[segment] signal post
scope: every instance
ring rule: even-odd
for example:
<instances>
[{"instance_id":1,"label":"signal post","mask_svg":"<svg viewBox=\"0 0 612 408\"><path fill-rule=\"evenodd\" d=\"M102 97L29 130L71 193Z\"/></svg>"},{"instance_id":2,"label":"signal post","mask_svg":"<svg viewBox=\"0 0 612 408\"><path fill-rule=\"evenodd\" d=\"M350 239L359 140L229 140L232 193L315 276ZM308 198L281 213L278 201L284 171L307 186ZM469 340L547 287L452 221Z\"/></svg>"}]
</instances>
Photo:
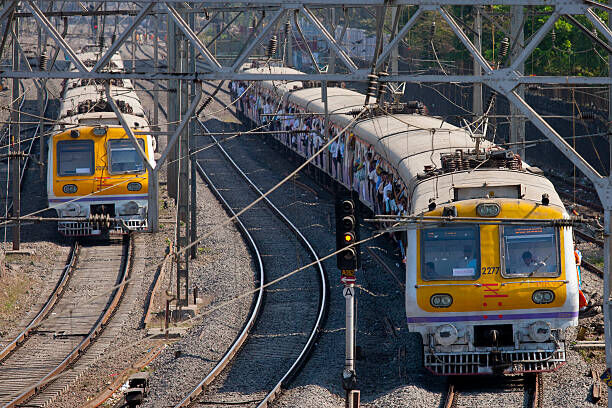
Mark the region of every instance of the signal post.
<instances>
[{"instance_id":1,"label":"signal post","mask_svg":"<svg viewBox=\"0 0 612 408\"><path fill-rule=\"evenodd\" d=\"M356 388L357 382L355 368L355 287L356 278L354 273L359 266L359 247L354 243L359 241L358 233L355 202L350 197L337 200L335 208L336 220L336 232L337 252L337 266L341 271L341 281L344 285L343 294L345 301L345 362L342 374L342 384L346 392L346 408L358 408L360 401L360 392Z\"/></svg>"}]
</instances>

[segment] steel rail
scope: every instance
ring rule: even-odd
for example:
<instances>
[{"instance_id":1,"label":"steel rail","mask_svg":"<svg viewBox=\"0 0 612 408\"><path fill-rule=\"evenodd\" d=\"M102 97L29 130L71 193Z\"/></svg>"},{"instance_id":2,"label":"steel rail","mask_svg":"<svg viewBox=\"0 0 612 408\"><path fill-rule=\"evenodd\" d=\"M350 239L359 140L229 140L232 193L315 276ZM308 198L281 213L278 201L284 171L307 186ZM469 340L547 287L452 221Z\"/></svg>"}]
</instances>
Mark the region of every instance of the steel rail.
<instances>
[{"instance_id":1,"label":"steel rail","mask_svg":"<svg viewBox=\"0 0 612 408\"><path fill-rule=\"evenodd\" d=\"M317 317L310 334L308 340L291 366L271 390L266 395L256 407L267 407L279 393L283 387L289 382L306 361L322 328L322 325L326 316L329 302L329 292L326 273L315 250L297 227L266 197L264 197L265 202L272 210L299 238L302 243L308 250L315 261L317 261L317 265L319 272L319 284L320 292ZM244 172L221 145L217 139L211 135L211 137L218 148L228 161L257 194L263 196L264 194ZM207 127L198 119L200 125L207 131ZM177 405L178 407L187 405Z\"/></svg>"},{"instance_id":2,"label":"steel rail","mask_svg":"<svg viewBox=\"0 0 612 408\"><path fill-rule=\"evenodd\" d=\"M604 276L604 271L594 265L583 259L581 262L581 265L584 269L596 274L597 275L601 278L605 277Z\"/></svg>"},{"instance_id":3,"label":"steel rail","mask_svg":"<svg viewBox=\"0 0 612 408\"><path fill-rule=\"evenodd\" d=\"M263 285L265 281L265 272L261 255L257 245L246 227L239 218L235 218L239 229L254 252L259 270L259 280L260 284L255 303L252 307L251 314L242 331L226 353L210 372L204 377L196 387L192 389L189 393L176 407L184 407L189 405L204 391L205 387L209 386L232 360L241 348L247 339L251 329L260 314L263 301L264 290ZM232 217L236 215L230 204L225 199L208 176L199 163L195 162L197 171L203 180Z\"/></svg>"},{"instance_id":4,"label":"steel rail","mask_svg":"<svg viewBox=\"0 0 612 408\"><path fill-rule=\"evenodd\" d=\"M503 392L504 387L512 387L517 386L514 384L521 384L520 386L527 394L526 406L529 408L539 408L542 406L543 390L542 373L526 373L521 376L516 378L521 382L518 383L512 377L502 377L501 387ZM470 390L479 389L479 385L466 383L466 379L461 377L457 378L450 376L447 380L447 388L442 407L447 408L456 408L458 404L460 389L467 388ZM494 387L499 387L500 385L497 381ZM491 390L485 388L485 391L491 392Z\"/></svg>"},{"instance_id":5,"label":"steel rail","mask_svg":"<svg viewBox=\"0 0 612 408\"><path fill-rule=\"evenodd\" d=\"M452 378L448 378L448 386L444 401L444 408L455 408L457 403L458 397L458 392L455 386L455 384Z\"/></svg>"},{"instance_id":6,"label":"steel rail","mask_svg":"<svg viewBox=\"0 0 612 408\"><path fill-rule=\"evenodd\" d=\"M107 305L103 315L98 319L86 337L63 359L61 363L54 368L33 386L22 392L7 404L4 408L9 408L21 405L38 393L49 383L53 381L58 375L79 358L103 330L118 306L126 287L133 256L133 241L129 234L124 240L122 247L124 256L121 266L121 278L113 292L111 301Z\"/></svg>"},{"instance_id":7,"label":"steel rail","mask_svg":"<svg viewBox=\"0 0 612 408\"><path fill-rule=\"evenodd\" d=\"M526 375L525 382L525 388L529 394L528 407L531 408L540 408L542 405L543 393L543 383L542 374L538 373Z\"/></svg>"},{"instance_id":8,"label":"steel rail","mask_svg":"<svg viewBox=\"0 0 612 408\"><path fill-rule=\"evenodd\" d=\"M70 253L69 260L64 267L59 279L55 287L47 300L41 309L37 314L25 328L25 329L18 334L16 338L3 348L0 352L0 362L3 360L25 340L42 320L47 317L50 312L56 304L58 299L62 296L64 289L70 278L71 274L74 270L75 265L79 248L77 240L75 241Z\"/></svg>"}]
</instances>

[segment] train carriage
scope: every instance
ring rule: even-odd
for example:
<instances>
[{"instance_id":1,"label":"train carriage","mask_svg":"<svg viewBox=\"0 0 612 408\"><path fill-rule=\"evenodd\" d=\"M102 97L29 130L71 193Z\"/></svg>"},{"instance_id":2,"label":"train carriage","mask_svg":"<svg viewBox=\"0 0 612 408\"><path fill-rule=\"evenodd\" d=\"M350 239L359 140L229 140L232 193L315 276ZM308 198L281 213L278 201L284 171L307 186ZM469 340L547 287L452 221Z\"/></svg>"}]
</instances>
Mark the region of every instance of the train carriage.
<instances>
[{"instance_id":1,"label":"train carriage","mask_svg":"<svg viewBox=\"0 0 612 408\"><path fill-rule=\"evenodd\" d=\"M400 242L406 267L406 311L408 328L422 336L425 368L436 374L447 375L531 372L554 370L565 361L564 329L578 323L578 279L574 260L572 230L561 221L569 217L557 193L539 169L528 165L512 152L478 139L465 129L454 126L439 118L417 113L397 112L360 119L312 164L337 182L356 193L364 205L379 214L467 218L471 221L442 221L407 228ZM325 109L319 87L305 87L306 82L263 81L250 86L234 86L234 89L247 89L237 107L243 115L259 124L267 121L279 142L299 156L307 157L324 144L320 137ZM330 133L334 135L349 124L364 103L365 95L343 88L331 87L327 89ZM300 73L288 68L271 67L264 72ZM279 114L275 121L262 114L271 107ZM424 111L412 103L412 111ZM380 183L385 185L381 202Z\"/></svg>"},{"instance_id":2,"label":"train carriage","mask_svg":"<svg viewBox=\"0 0 612 408\"><path fill-rule=\"evenodd\" d=\"M105 231L119 233L124 233L130 230L143 230L147 228L148 194L148 176L144 163L108 103L103 83L95 80L74 79L66 81L62 94L59 121L48 141L47 189L49 205L56 210L59 218L89 218L88 222L58 221L58 232L68 236L100 235ZM110 84L110 93L130 128L137 133L136 137L147 157L154 158L155 139L145 133L150 130L143 108L130 80L113 80ZM101 56L101 52L87 51L79 55L86 65L93 66ZM111 59L109 69L115 73L123 69L123 63L119 55L115 54ZM118 223L108 223L110 218L121 221Z\"/></svg>"}]
</instances>

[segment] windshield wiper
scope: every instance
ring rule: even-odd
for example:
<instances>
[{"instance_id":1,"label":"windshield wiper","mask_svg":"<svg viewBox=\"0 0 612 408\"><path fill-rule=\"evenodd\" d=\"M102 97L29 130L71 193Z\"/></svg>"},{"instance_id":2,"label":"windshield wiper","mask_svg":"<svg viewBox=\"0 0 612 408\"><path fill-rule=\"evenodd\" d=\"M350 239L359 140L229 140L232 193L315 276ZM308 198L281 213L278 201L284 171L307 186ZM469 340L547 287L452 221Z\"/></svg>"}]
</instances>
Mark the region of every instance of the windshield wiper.
<instances>
[{"instance_id":1,"label":"windshield wiper","mask_svg":"<svg viewBox=\"0 0 612 408\"><path fill-rule=\"evenodd\" d=\"M538 271L542 266L546 266L546 262L550 257L552 255L548 255L543 261L539 261L538 264L539 264L528 276L530 277Z\"/></svg>"}]
</instances>

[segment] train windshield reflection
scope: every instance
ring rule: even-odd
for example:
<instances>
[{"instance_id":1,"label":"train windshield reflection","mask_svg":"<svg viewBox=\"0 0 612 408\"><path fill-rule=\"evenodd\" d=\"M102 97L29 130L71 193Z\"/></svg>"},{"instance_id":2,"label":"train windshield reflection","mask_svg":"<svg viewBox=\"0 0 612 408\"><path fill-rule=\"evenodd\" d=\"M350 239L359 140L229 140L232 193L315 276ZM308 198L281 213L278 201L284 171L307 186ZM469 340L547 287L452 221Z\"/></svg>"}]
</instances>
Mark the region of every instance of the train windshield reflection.
<instances>
[{"instance_id":1,"label":"train windshield reflection","mask_svg":"<svg viewBox=\"0 0 612 408\"><path fill-rule=\"evenodd\" d=\"M421 272L424 280L442 280L475 279L479 278L480 270L479 230L477 226L457 227L429 228L421 231Z\"/></svg>"},{"instance_id":2,"label":"train windshield reflection","mask_svg":"<svg viewBox=\"0 0 612 408\"><path fill-rule=\"evenodd\" d=\"M522 276L559 276L557 233L555 227L531 226L525 226L503 226L503 241L505 258L504 262L503 275L507 277Z\"/></svg>"},{"instance_id":3,"label":"train windshield reflection","mask_svg":"<svg viewBox=\"0 0 612 408\"><path fill-rule=\"evenodd\" d=\"M144 163L130 140L126 139L122 139L120 140L112 140L109 142L110 160L110 174L131 173L136 173L144 171ZM144 143L142 139L138 139L138 140L144 151Z\"/></svg>"}]
</instances>

